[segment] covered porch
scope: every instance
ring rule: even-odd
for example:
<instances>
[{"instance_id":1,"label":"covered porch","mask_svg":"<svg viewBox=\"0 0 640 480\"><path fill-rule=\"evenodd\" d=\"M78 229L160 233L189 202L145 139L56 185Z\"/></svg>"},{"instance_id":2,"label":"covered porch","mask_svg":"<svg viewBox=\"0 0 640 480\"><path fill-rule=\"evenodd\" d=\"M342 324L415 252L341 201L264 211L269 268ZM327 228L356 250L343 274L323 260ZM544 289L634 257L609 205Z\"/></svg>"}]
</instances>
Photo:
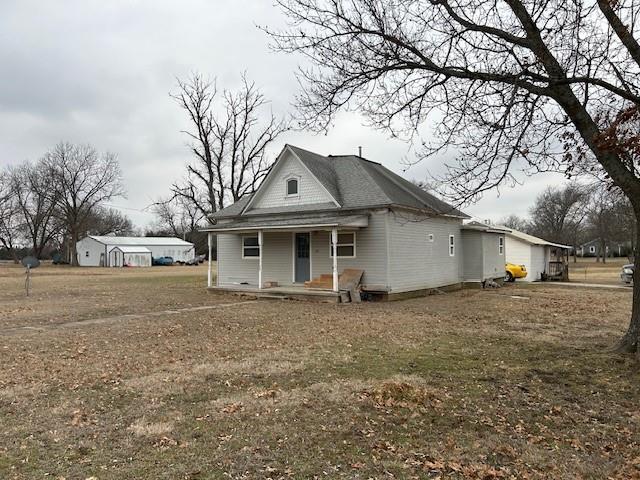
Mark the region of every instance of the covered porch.
<instances>
[{"instance_id":1,"label":"covered porch","mask_svg":"<svg viewBox=\"0 0 640 480\"><path fill-rule=\"evenodd\" d=\"M212 289L267 296L318 297L337 298L339 293L339 280L341 271L356 258L357 233L368 226L368 215L350 215L346 216L328 216L300 218L254 219L224 223L207 229L209 251L208 288ZM217 259L218 273L214 279L211 261L214 241L219 255Z\"/></svg>"}]
</instances>

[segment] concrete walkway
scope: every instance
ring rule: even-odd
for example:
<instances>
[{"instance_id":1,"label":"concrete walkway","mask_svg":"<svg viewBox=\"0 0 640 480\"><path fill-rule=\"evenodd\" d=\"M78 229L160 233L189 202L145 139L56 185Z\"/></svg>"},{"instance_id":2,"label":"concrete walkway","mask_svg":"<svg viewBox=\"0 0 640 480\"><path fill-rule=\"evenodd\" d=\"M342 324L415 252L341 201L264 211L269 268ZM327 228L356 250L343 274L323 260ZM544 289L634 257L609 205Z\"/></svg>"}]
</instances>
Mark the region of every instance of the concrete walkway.
<instances>
[{"instance_id":1,"label":"concrete walkway","mask_svg":"<svg viewBox=\"0 0 640 480\"><path fill-rule=\"evenodd\" d=\"M546 282L531 282L530 285L540 285L549 286L554 285L566 287L572 287L595 288L604 289L625 290L632 291L632 285L621 285L603 284L587 283L565 282L559 282L550 281Z\"/></svg>"},{"instance_id":2,"label":"concrete walkway","mask_svg":"<svg viewBox=\"0 0 640 480\"><path fill-rule=\"evenodd\" d=\"M181 309L155 311L132 314L125 314L121 315L97 318L53 324L47 324L35 326L22 326L6 328L0 330L0 335L11 335L28 332L37 333L56 329L80 327L88 325L114 323L140 319L193 312L245 305L256 303L256 300L245 301L183 308Z\"/></svg>"}]
</instances>

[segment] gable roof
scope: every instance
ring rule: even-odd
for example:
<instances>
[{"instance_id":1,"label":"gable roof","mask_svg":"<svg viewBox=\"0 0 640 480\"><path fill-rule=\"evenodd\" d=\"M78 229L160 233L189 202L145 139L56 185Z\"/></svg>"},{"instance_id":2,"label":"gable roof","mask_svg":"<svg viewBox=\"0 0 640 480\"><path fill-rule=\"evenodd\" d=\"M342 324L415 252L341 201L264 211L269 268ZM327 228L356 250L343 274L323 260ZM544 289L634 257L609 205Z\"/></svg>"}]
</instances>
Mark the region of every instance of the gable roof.
<instances>
[{"instance_id":1,"label":"gable roof","mask_svg":"<svg viewBox=\"0 0 640 480\"><path fill-rule=\"evenodd\" d=\"M437 215L445 215L465 218L469 218L466 214L418 187L411 182L392 172L380 164L355 155L325 156L286 144L283 152L287 150L297 157L315 178L328 192L338 205L323 204L275 207L268 209L251 209L251 201L255 196L242 199L234 204L211 215L214 218L221 218L266 213L274 214L305 210L346 210L386 206L401 206L427 211Z\"/></svg>"},{"instance_id":2,"label":"gable roof","mask_svg":"<svg viewBox=\"0 0 640 480\"><path fill-rule=\"evenodd\" d=\"M103 244L108 245L133 246L147 246L151 245L162 246L193 246L193 244L176 237L132 237L110 236L98 236L90 235L89 237Z\"/></svg>"},{"instance_id":3,"label":"gable roof","mask_svg":"<svg viewBox=\"0 0 640 480\"><path fill-rule=\"evenodd\" d=\"M532 245L551 246L560 248L565 249L571 249L571 246L550 242L546 240L515 230L511 229L507 234L507 235L523 241ZM505 226L500 228L506 228Z\"/></svg>"}]
</instances>

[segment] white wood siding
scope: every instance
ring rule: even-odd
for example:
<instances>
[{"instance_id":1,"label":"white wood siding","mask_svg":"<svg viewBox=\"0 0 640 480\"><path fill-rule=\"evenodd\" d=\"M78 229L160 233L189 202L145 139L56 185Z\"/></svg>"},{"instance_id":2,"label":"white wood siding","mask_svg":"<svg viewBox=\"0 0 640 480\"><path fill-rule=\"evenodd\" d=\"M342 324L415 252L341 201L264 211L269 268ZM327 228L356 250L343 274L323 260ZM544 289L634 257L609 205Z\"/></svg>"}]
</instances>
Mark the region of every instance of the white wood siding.
<instances>
[{"instance_id":1,"label":"white wood siding","mask_svg":"<svg viewBox=\"0 0 640 480\"><path fill-rule=\"evenodd\" d=\"M438 287L455 284L461 282L463 278L463 270L462 263L463 249L461 235L462 220L444 217L422 218L424 219L409 218L409 214L399 214L391 212L389 215L390 239L389 251L390 261L389 281L392 291L406 291ZM455 241L455 256L449 256L449 235L454 235ZM428 241L428 234L433 234L435 239L432 243Z\"/></svg>"},{"instance_id":2,"label":"white wood siding","mask_svg":"<svg viewBox=\"0 0 640 480\"><path fill-rule=\"evenodd\" d=\"M365 287L387 288L388 284L387 275L387 248L386 211L381 211L370 214L368 227L356 231L356 258L338 258L338 271L342 272L345 268L355 268L365 270L362 282ZM330 232L324 231L319 231L312 234L311 247L312 277L317 277L322 274L332 274L332 259L330 255Z\"/></svg>"},{"instance_id":3,"label":"white wood siding","mask_svg":"<svg viewBox=\"0 0 640 480\"><path fill-rule=\"evenodd\" d=\"M505 261L506 243L501 255L499 251L499 238L504 238L504 236L495 233L483 232L482 234L483 256L483 280L501 278L505 276Z\"/></svg>"},{"instance_id":4,"label":"white wood siding","mask_svg":"<svg viewBox=\"0 0 640 480\"><path fill-rule=\"evenodd\" d=\"M221 233L216 235L217 241L217 263L219 286L237 284L245 282L256 287L258 283L258 274L259 264L258 257L247 259L242 259L242 235L236 234L225 234Z\"/></svg>"},{"instance_id":5,"label":"white wood siding","mask_svg":"<svg viewBox=\"0 0 640 480\"><path fill-rule=\"evenodd\" d=\"M459 283L464 279L462 263L464 254L480 258L477 268L480 275L484 267L481 241L471 248L463 243L462 220L447 218L429 218L418 221L408 221L405 215L382 210L371 213L368 227L356 231L356 258L338 258L338 268L340 272L346 268L360 268L364 270L363 285L369 288L380 288L395 292L434 288ZM258 275L258 259L242 259L242 234L217 234L219 284L228 286L245 282L257 287ZM293 232L265 232L263 250L263 281L276 281L282 285L292 284L293 278ZM330 256L330 231L316 231L311 233L311 278L332 273L332 260ZM455 256L449 256L449 235L455 235ZM489 262L492 270L500 268L496 262ZM495 249L497 254L497 239L493 236ZM429 242L429 234L433 234L433 242Z\"/></svg>"},{"instance_id":6,"label":"white wood siding","mask_svg":"<svg viewBox=\"0 0 640 480\"><path fill-rule=\"evenodd\" d=\"M463 277L465 281L483 281L483 262L482 232L470 230L464 230L461 232L462 244Z\"/></svg>"},{"instance_id":7,"label":"white wood siding","mask_svg":"<svg viewBox=\"0 0 640 480\"><path fill-rule=\"evenodd\" d=\"M293 279L293 237L291 232L265 232L263 239L263 250L264 254L263 259L263 282L272 281L277 281L279 285L284 285L291 284Z\"/></svg>"},{"instance_id":8,"label":"white wood siding","mask_svg":"<svg viewBox=\"0 0 640 480\"><path fill-rule=\"evenodd\" d=\"M292 153L288 153L279 162L269 176L266 183L260 188L250 207L252 209L331 202L331 198L319 182L315 179L301 162ZM298 187L299 194L296 196L286 196L286 180L289 178L297 178L299 182Z\"/></svg>"}]
</instances>

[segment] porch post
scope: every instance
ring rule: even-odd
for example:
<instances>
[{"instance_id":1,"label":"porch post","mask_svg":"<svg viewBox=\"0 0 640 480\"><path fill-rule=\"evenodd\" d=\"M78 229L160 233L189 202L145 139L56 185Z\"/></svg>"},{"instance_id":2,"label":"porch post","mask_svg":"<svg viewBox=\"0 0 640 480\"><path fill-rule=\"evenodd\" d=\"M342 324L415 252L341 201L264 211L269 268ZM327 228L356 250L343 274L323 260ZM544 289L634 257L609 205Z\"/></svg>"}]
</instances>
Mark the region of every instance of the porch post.
<instances>
[{"instance_id":1,"label":"porch post","mask_svg":"<svg viewBox=\"0 0 640 480\"><path fill-rule=\"evenodd\" d=\"M338 232L336 228L331 230L331 245L333 256L333 265L332 269L333 279L333 291L338 292L339 281L338 276L337 253L337 248Z\"/></svg>"},{"instance_id":2,"label":"porch post","mask_svg":"<svg viewBox=\"0 0 640 480\"><path fill-rule=\"evenodd\" d=\"M208 277L207 284L208 288L212 288L212 233L208 232L207 236L208 244Z\"/></svg>"},{"instance_id":3,"label":"porch post","mask_svg":"<svg viewBox=\"0 0 640 480\"><path fill-rule=\"evenodd\" d=\"M259 229L258 234L259 257L258 284L259 282L258 288L261 289L263 288L263 283L262 279L263 273L263 231Z\"/></svg>"}]
</instances>

